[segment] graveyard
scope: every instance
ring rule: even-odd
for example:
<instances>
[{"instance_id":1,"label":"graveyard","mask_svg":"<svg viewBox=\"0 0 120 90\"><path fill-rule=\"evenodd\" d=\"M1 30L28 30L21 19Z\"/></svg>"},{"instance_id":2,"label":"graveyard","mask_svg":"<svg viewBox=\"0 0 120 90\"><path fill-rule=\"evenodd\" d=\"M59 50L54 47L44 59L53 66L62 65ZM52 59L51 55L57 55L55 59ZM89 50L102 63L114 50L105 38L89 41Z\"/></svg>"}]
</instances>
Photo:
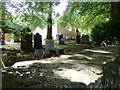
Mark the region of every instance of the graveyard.
<instances>
[{"instance_id":1,"label":"graveyard","mask_svg":"<svg viewBox=\"0 0 120 90\"><path fill-rule=\"evenodd\" d=\"M120 88L120 35L120 12L119 14L120 8L120 2L77 2L79 3L73 2L68 2L64 0L60 2L0 2L2 9L0 12L2 12L2 19L0 22L2 23L0 31L0 39L1 43L0 50L1 50L0 57L1 68L0 80L2 89L11 88L33 89L46 88L60 88L58 89L66 88L70 88L95 89L104 89L108 88L112 89L116 89ZM61 13L57 11L64 6L64 11Z\"/></svg>"}]
</instances>

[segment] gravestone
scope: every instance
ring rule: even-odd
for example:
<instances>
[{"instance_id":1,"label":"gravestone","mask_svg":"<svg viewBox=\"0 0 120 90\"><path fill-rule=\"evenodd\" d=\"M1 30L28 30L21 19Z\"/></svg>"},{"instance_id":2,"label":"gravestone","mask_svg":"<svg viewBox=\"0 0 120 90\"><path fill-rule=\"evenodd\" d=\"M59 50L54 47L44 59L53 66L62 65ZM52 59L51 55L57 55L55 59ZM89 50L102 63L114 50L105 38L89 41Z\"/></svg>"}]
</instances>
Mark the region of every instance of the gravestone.
<instances>
[{"instance_id":1,"label":"gravestone","mask_svg":"<svg viewBox=\"0 0 120 90\"><path fill-rule=\"evenodd\" d=\"M49 50L55 50L54 44L54 40L50 39L46 39L46 43L45 47L46 51Z\"/></svg>"},{"instance_id":2,"label":"gravestone","mask_svg":"<svg viewBox=\"0 0 120 90\"><path fill-rule=\"evenodd\" d=\"M58 35L59 44L64 44L64 40L63 35L64 34L60 33Z\"/></svg>"},{"instance_id":3,"label":"gravestone","mask_svg":"<svg viewBox=\"0 0 120 90\"><path fill-rule=\"evenodd\" d=\"M82 44L89 44L89 37L90 36L86 35L83 34L81 39L83 40L81 40Z\"/></svg>"},{"instance_id":4,"label":"gravestone","mask_svg":"<svg viewBox=\"0 0 120 90\"><path fill-rule=\"evenodd\" d=\"M89 36L87 35L85 35L85 44L89 44Z\"/></svg>"},{"instance_id":5,"label":"gravestone","mask_svg":"<svg viewBox=\"0 0 120 90\"><path fill-rule=\"evenodd\" d=\"M20 42L20 40L18 36L14 36L13 39L14 37L14 42Z\"/></svg>"},{"instance_id":6,"label":"gravestone","mask_svg":"<svg viewBox=\"0 0 120 90\"><path fill-rule=\"evenodd\" d=\"M26 52L30 52L33 51L32 44L32 35L30 34L25 33L21 33L21 50ZM27 27L28 31L30 31L29 28L28 29Z\"/></svg>"},{"instance_id":7,"label":"gravestone","mask_svg":"<svg viewBox=\"0 0 120 90\"><path fill-rule=\"evenodd\" d=\"M58 53L61 54L65 54L64 49L58 49Z\"/></svg>"},{"instance_id":8,"label":"gravestone","mask_svg":"<svg viewBox=\"0 0 120 90\"><path fill-rule=\"evenodd\" d=\"M42 43L42 38L40 34L38 33L37 32L35 36L34 34L34 43L35 55L42 55L43 54Z\"/></svg>"},{"instance_id":9,"label":"gravestone","mask_svg":"<svg viewBox=\"0 0 120 90\"><path fill-rule=\"evenodd\" d=\"M5 40L6 42L10 42L11 40L10 34L8 33L6 33L5 36Z\"/></svg>"},{"instance_id":10,"label":"gravestone","mask_svg":"<svg viewBox=\"0 0 120 90\"><path fill-rule=\"evenodd\" d=\"M77 31L76 39L76 43L79 44L80 44L81 40L80 39L79 30L77 28L76 33Z\"/></svg>"}]
</instances>

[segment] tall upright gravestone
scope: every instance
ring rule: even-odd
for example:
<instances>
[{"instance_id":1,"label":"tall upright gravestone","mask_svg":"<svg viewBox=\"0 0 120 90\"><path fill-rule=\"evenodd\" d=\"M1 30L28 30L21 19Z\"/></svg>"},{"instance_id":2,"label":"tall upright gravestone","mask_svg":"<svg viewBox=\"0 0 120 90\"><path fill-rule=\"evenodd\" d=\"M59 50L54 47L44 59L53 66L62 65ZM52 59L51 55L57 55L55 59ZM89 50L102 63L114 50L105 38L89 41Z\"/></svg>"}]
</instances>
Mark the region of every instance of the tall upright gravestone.
<instances>
[{"instance_id":1,"label":"tall upright gravestone","mask_svg":"<svg viewBox=\"0 0 120 90\"><path fill-rule=\"evenodd\" d=\"M29 52L33 51L32 44L32 35L30 34L28 34L24 32L22 32L21 35L21 50L25 52ZM28 27L26 32L30 32L30 29Z\"/></svg>"},{"instance_id":2,"label":"tall upright gravestone","mask_svg":"<svg viewBox=\"0 0 120 90\"><path fill-rule=\"evenodd\" d=\"M80 44L81 40L80 39L79 30L77 28L76 33L77 31L76 39L76 43L79 44Z\"/></svg>"},{"instance_id":3,"label":"tall upright gravestone","mask_svg":"<svg viewBox=\"0 0 120 90\"><path fill-rule=\"evenodd\" d=\"M34 43L35 55L42 55L43 54L42 45L42 38L40 34L38 33L37 32L34 36Z\"/></svg>"},{"instance_id":4,"label":"tall upright gravestone","mask_svg":"<svg viewBox=\"0 0 120 90\"><path fill-rule=\"evenodd\" d=\"M64 44L63 34L61 33L58 34L59 44Z\"/></svg>"}]
</instances>

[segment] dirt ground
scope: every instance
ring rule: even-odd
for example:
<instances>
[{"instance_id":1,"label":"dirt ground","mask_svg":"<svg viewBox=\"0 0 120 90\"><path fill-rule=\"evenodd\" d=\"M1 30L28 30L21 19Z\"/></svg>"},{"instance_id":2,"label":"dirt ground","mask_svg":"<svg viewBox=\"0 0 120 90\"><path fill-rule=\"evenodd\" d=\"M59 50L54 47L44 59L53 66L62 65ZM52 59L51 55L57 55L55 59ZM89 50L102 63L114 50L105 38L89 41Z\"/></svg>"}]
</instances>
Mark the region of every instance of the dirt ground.
<instances>
[{"instance_id":1,"label":"dirt ground","mask_svg":"<svg viewBox=\"0 0 120 90\"><path fill-rule=\"evenodd\" d=\"M94 83L96 80L102 76L102 66L105 62L114 58L118 53L118 46L116 45L117 46L112 46L98 47L90 48L93 46L87 46L79 47L75 49L73 48L74 49L65 50L65 55L61 55L58 57L54 57L37 60L33 60L17 62L15 64L8 68L1 69L2 73L2 84L3 88L83 88L90 84L90 83Z\"/></svg>"}]
</instances>

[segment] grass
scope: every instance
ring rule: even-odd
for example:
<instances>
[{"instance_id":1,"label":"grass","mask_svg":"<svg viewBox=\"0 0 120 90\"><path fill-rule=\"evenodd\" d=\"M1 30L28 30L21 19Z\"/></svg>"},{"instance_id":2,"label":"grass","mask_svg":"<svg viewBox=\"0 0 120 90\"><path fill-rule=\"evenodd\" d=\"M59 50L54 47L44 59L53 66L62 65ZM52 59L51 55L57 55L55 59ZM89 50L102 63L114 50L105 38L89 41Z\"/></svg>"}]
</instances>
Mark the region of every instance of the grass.
<instances>
[{"instance_id":1,"label":"grass","mask_svg":"<svg viewBox=\"0 0 120 90\"><path fill-rule=\"evenodd\" d=\"M4 69L5 67L5 65L3 61L2 60L1 58L1 62Z\"/></svg>"},{"instance_id":2,"label":"grass","mask_svg":"<svg viewBox=\"0 0 120 90\"><path fill-rule=\"evenodd\" d=\"M20 49L20 45L18 44L5 44L7 45L2 45L2 48L13 50L14 49Z\"/></svg>"},{"instance_id":3,"label":"grass","mask_svg":"<svg viewBox=\"0 0 120 90\"><path fill-rule=\"evenodd\" d=\"M77 45L75 40L67 40L66 39L65 44L61 45L57 43L59 42L56 40L54 41L55 45L55 48L58 49L70 49L77 48L74 46L83 46L85 45L78 44ZM15 44L17 43L13 44L10 44L2 45L2 49L3 48L10 50L17 49L19 50L20 48L20 44ZM43 48L45 48L45 45L43 43Z\"/></svg>"},{"instance_id":4,"label":"grass","mask_svg":"<svg viewBox=\"0 0 120 90\"><path fill-rule=\"evenodd\" d=\"M75 48L77 47L65 45L60 45L58 44L54 46L56 47L54 48L59 49L70 49Z\"/></svg>"}]
</instances>

